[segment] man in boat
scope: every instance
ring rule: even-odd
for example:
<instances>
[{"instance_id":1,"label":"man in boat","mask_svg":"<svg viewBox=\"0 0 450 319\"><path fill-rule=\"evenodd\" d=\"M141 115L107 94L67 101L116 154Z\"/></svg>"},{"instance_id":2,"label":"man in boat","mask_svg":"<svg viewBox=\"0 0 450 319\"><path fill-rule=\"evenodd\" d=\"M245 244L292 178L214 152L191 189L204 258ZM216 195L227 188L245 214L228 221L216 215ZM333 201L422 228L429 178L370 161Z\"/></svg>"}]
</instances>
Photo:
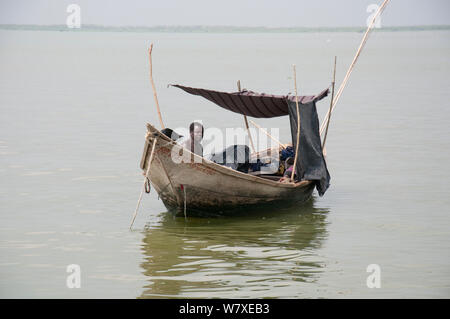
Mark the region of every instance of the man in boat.
<instances>
[{"instance_id":1,"label":"man in boat","mask_svg":"<svg viewBox=\"0 0 450 319\"><path fill-rule=\"evenodd\" d=\"M202 124L198 122L195 122L191 123L189 128L190 132L190 137L180 143L183 147L189 150L193 153L200 156L203 156L203 147L201 143L203 138L204 132L204 128Z\"/></svg>"}]
</instances>

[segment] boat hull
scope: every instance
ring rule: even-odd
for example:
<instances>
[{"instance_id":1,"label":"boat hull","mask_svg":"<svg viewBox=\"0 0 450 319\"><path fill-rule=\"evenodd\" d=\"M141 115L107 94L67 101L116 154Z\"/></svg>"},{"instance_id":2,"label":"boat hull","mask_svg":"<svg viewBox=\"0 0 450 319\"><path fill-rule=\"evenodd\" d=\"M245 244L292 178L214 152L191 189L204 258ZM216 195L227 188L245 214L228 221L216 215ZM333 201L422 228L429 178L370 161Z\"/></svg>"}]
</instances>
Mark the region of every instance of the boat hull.
<instances>
[{"instance_id":1,"label":"boat hull","mask_svg":"<svg viewBox=\"0 0 450 319\"><path fill-rule=\"evenodd\" d=\"M148 176L154 188L166 207L177 215L185 215L225 214L239 212L264 206L280 205L284 206L305 202L310 198L314 189L314 184L310 181L303 181L296 183L282 183L243 173L215 163L191 153L167 137L151 125L147 124L147 134L141 163L141 167L146 175L153 144L156 142L152 162L148 171Z\"/></svg>"}]
</instances>

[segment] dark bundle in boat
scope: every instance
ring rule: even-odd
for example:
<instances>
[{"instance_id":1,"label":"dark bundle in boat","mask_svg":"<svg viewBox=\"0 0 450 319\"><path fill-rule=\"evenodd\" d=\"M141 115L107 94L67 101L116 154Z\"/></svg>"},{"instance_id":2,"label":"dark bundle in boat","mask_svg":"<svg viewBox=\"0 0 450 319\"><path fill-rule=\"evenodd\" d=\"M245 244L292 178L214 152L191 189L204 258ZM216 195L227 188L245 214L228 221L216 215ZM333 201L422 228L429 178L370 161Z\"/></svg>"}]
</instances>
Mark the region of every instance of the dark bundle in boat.
<instances>
[{"instance_id":1,"label":"dark bundle in boat","mask_svg":"<svg viewBox=\"0 0 450 319\"><path fill-rule=\"evenodd\" d=\"M208 159L215 163L222 164L230 168L244 173L248 173L250 166L250 148L246 145L231 145L221 152L212 154Z\"/></svg>"}]
</instances>

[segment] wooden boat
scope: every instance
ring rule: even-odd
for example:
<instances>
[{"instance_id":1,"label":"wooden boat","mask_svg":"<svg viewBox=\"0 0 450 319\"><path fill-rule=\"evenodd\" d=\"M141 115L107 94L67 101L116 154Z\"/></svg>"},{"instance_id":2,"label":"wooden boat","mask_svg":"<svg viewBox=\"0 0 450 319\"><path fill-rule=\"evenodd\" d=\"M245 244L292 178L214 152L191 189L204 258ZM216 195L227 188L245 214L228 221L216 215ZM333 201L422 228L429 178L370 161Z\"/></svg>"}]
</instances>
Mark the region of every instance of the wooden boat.
<instances>
[{"instance_id":1,"label":"wooden boat","mask_svg":"<svg viewBox=\"0 0 450 319\"><path fill-rule=\"evenodd\" d=\"M183 149L195 161L187 162L173 162L171 154L181 149L180 145L150 124L147 124L147 134L141 164L147 183L151 182L168 209L178 213L213 212L220 213L257 207L261 205L302 203L310 198L315 186L321 197L328 188L330 179L323 153L331 114L345 87L356 62L378 17L383 11L389 0L385 0L372 18L350 66L334 98L334 91L336 68L336 56L334 62L334 66L330 107L319 129L315 103L328 95L328 88L315 96L297 96L297 87L295 96L279 96L240 90L240 83L238 92L229 93L177 85L173 85L191 94L200 96L226 109L243 115L248 129L247 116L266 118L289 115L293 144L296 151L294 171L302 180L288 183L280 183L277 176L257 176L241 172L208 160ZM150 77L161 126L164 127L161 116L152 77L151 46L149 50L150 58ZM303 140L299 137L304 134L304 124L300 125L300 120L306 116L306 136ZM270 155L281 149L267 149L263 153ZM134 222L142 195L142 192L132 222ZM321 135L325 129L324 140L321 142ZM296 109L292 106L295 99ZM294 66L294 80L296 78Z\"/></svg>"},{"instance_id":2,"label":"wooden boat","mask_svg":"<svg viewBox=\"0 0 450 319\"><path fill-rule=\"evenodd\" d=\"M181 146L158 130L152 124L147 124L147 132L144 149L140 165L143 171L147 172L148 164L154 143L156 143L149 175L153 186L168 209L182 216L185 208L188 215L194 214L213 213L220 214L234 212L257 206L276 204L284 205L304 202L310 198L315 186L312 181L302 181L294 183L278 183L279 176L255 176L237 171L225 166L215 163L197 155L184 148L182 152L187 152L194 160L188 163L175 163L172 159L172 153L181 151ZM279 148L262 151L259 155L269 154L273 152L279 152Z\"/></svg>"},{"instance_id":3,"label":"wooden boat","mask_svg":"<svg viewBox=\"0 0 450 319\"><path fill-rule=\"evenodd\" d=\"M180 215L207 213L224 214L256 207L276 204L285 206L304 202L310 198L317 182L306 179L284 183L279 182L281 176L260 174L258 172L244 173L199 156L184 148L150 124L147 124L147 132L145 144L140 166L148 180L155 188L166 207ZM289 108L289 104L295 99L291 96L261 94L245 90L232 93L189 87L178 85L173 85L191 94L201 96L222 107L236 113L254 117L265 118L282 116L297 117ZM299 96L298 100L304 109L308 104L313 104L314 110L312 115L318 124L312 130L316 135L315 150L307 147L311 145L302 145L301 138L299 151L320 154L317 160L323 162L326 171L321 149L317 115L315 108L315 102L327 96L329 90L325 89L316 96ZM251 154L250 160L269 156L279 159L281 146ZM181 153L188 161L173 161L173 154ZM297 176L304 176L300 172L296 171ZM310 137L304 139L309 141L314 140ZM298 167L306 165L299 162ZM295 130L292 134L297 135L295 123ZM315 172L321 168L314 167ZM301 127L308 127L307 123Z\"/></svg>"}]
</instances>

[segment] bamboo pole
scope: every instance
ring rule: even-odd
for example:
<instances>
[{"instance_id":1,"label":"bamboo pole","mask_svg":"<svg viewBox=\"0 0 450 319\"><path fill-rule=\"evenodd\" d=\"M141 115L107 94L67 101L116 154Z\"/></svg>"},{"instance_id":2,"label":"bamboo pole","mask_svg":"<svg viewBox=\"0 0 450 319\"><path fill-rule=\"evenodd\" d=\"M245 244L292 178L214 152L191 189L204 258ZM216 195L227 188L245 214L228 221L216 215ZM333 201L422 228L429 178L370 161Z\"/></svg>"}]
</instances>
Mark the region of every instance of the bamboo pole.
<instances>
[{"instance_id":1,"label":"bamboo pole","mask_svg":"<svg viewBox=\"0 0 450 319\"><path fill-rule=\"evenodd\" d=\"M297 123L297 130L296 149L294 162L293 169L291 175L291 182L295 181L294 180L294 175L296 170L296 166L298 157L299 150L300 132L300 116L299 112L298 95L297 89L296 74L296 66L294 65L293 64L294 78L296 101Z\"/></svg>"},{"instance_id":2,"label":"bamboo pole","mask_svg":"<svg viewBox=\"0 0 450 319\"><path fill-rule=\"evenodd\" d=\"M330 105L327 122L325 133L322 146L322 150L324 150L325 145L328 131L330 119L331 117L331 111L333 103L335 86L336 67L337 57L335 56L334 62L334 66L332 82L332 91Z\"/></svg>"},{"instance_id":3,"label":"bamboo pole","mask_svg":"<svg viewBox=\"0 0 450 319\"><path fill-rule=\"evenodd\" d=\"M247 117L246 115L242 115L244 116L244 120L246 128L248 133L249 139L253 152L254 154L256 151L253 142L251 134L248 123ZM241 88L240 81L239 79L237 83L238 91L241 92Z\"/></svg>"},{"instance_id":4,"label":"bamboo pole","mask_svg":"<svg viewBox=\"0 0 450 319\"><path fill-rule=\"evenodd\" d=\"M162 118L158 101L157 96L156 90L152 75L152 58L151 54L152 54L153 43L151 43L149 50L149 61L150 75L150 79L153 91L153 94L156 105L159 118L160 124L163 130L165 128Z\"/></svg>"},{"instance_id":5,"label":"bamboo pole","mask_svg":"<svg viewBox=\"0 0 450 319\"><path fill-rule=\"evenodd\" d=\"M251 120L249 120L250 123L259 129L264 133L270 138L277 143L284 149L286 149L286 146L283 144L278 140L272 136L266 131L261 127L253 121Z\"/></svg>"},{"instance_id":6,"label":"bamboo pole","mask_svg":"<svg viewBox=\"0 0 450 319\"><path fill-rule=\"evenodd\" d=\"M143 185L137 204L135 211L133 215L132 220L130 226L130 230L131 230L138 212L139 207L142 199L143 193L145 191L145 187L147 180L148 178L149 180L150 170L151 165L153 158L155 149L157 141L157 138L155 138L153 142L151 153L148 164Z\"/></svg>"},{"instance_id":7,"label":"bamboo pole","mask_svg":"<svg viewBox=\"0 0 450 319\"><path fill-rule=\"evenodd\" d=\"M328 118L330 113L333 111L347 83L354 66L358 59L360 54L366 43L370 32L374 25L377 18L380 16L387 4L391 0L384 0L384 1L375 14L365 33L351 64L339 88L335 98L334 98L332 107L325 116L325 119ZM321 125L320 132L321 135L325 128L326 120L324 120Z\"/></svg>"}]
</instances>

